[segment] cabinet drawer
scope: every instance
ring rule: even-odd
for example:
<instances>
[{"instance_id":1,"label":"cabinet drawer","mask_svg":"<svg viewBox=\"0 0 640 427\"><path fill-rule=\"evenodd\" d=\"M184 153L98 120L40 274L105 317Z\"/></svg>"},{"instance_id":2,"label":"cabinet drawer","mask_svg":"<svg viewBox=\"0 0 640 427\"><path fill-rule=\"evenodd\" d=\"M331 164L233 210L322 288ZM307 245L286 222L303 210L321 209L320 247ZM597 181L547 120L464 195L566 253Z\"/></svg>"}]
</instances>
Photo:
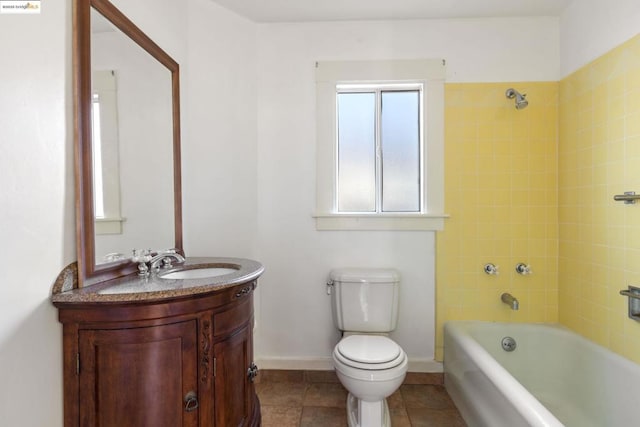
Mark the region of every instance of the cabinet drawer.
<instances>
[{"instance_id":1,"label":"cabinet drawer","mask_svg":"<svg viewBox=\"0 0 640 427\"><path fill-rule=\"evenodd\" d=\"M214 316L213 328L215 337L226 334L244 325L251 318L253 310L252 292L243 296L241 301L229 309L219 313Z\"/></svg>"}]
</instances>

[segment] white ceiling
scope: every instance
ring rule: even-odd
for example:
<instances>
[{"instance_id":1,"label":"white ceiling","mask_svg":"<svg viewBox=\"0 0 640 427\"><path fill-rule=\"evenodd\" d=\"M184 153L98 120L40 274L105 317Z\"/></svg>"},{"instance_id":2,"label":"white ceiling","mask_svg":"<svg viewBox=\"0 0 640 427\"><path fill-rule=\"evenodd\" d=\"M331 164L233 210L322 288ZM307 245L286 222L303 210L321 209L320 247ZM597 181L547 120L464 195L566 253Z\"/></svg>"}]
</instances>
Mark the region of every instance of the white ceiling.
<instances>
[{"instance_id":1,"label":"white ceiling","mask_svg":"<svg viewBox=\"0 0 640 427\"><path fill-rule=\"evenodd\" d=\"M572 0L211 0L255 22L298 22L321 21L361 20L424 19L528 16L559 16Z\"/></svg>"}]
</instances>

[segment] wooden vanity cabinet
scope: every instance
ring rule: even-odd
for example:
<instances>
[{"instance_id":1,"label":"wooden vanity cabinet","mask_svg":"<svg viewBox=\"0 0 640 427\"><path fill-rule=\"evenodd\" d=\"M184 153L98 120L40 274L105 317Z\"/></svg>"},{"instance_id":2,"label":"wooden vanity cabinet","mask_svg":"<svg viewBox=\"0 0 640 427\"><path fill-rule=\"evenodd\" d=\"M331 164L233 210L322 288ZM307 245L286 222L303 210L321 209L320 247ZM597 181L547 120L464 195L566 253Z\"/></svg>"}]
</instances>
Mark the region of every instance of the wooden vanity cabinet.
<instances>
[{"instance_id":1,"label":"wooden vanity cabinet","mask_svg":"<svg viewBox=\"0 0 640 427\"><path fill-rule=\"evenodd\" d=\"M57 304L64 333L64 412L65 426L100 427L146 426L151 427L228 427L260 425L260 408L252 380L254 375L252 334L253 324L253 291L256 285L255 281L211 293L156 302L102 303L98 302Z\"/></svg>"},{"instance_id":2,"label":"wooden vanity cabinet","mask_svg":"<svg viewBox=\"0 0 640 427\"><path fill-rule=\"evenodd\" d=\"M198 427L197 411L183 411L183 396L198 391L197 374L196 321L191 320L167 325L109 330L80 330L78 335L79 349L79 410L80 426L158 426L165 425Z\"/></svg>"}]
</instances>

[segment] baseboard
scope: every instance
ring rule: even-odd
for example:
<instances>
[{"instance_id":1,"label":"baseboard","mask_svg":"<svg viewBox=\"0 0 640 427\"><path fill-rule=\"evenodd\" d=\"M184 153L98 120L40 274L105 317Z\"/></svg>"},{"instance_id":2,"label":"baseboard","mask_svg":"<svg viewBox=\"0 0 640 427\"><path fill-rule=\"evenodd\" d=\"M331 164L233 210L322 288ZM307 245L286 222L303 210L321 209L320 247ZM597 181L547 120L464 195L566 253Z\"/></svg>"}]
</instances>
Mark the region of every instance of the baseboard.
<instances>
[{"instance_id":1,"label":"baseboard","mask_svg":"<svg viewBox=\"0 0 640 427\"><path fill-rule=\"evenodd\" d=\"M272 357L266 357L262 358L257 358L256 361L260 369L283 370L333 370L333 365L332 358L294 358Z\"/></svg>"},{"instance_id":2,"label":"baseboard","mask_svg":"<svg viewBox=\"0 0 640 427\"><path fill-rule=\"evenodd\" d=\"M333 365L332 358L294 358L272 357L265 357L261 358L257 358L256 362L260 369L271 370L333 370ZM431 359L409 358L408 372L435 373L439 373L443 372L443 367L442 363Z\"/></svg>"},{"instance_id":3,"label":"baseboard","mask_svg":"<svg viewBox=\"0 0 640 427\"><path fill-rule=\"evenodd\" d=\"M443 373L443 366L442 362L436 361L432 359L418 358L409 358L408 372L431 373Z\"/></svg>"}]
</instances>

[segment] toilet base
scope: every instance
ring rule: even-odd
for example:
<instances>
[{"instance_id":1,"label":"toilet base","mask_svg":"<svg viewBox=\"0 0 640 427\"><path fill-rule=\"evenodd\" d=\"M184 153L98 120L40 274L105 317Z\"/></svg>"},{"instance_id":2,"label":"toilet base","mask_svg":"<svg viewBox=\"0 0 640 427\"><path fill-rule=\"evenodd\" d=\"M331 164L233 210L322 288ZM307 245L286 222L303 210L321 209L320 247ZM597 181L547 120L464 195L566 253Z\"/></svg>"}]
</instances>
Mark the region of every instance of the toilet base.
<instances>
[{"instance_id":1,"label":"toilet base","mask_svg":"<svg viewBox=\"0 0 640 427\"><path fill-rule=\"evenodd\" d=\"M372 402L363 401L358 399L349 392L347 399L347 415L349 427L391 427L391 421L387 402L385 398L382 401Z\"/></svg>"}]
</instances>

